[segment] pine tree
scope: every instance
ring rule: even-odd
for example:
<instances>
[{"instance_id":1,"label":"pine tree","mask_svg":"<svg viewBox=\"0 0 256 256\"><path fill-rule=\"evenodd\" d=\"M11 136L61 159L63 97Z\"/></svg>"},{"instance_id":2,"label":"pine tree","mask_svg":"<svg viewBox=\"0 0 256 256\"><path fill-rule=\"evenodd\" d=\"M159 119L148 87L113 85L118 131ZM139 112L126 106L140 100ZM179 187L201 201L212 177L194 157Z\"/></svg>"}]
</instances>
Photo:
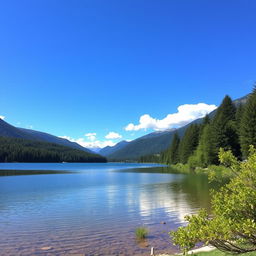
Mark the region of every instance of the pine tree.
<instances>
[{"instance_id":1,"label":"pine tree","mask_svg":"<svg viewBox=\"0 0 256 256\"><path fill-rule=\"evenodd\" d=\"M228 95L223 99L222 103L218 109L216 114L210 126L210 130L209 132L212 137L211 139L212 141L210 146L208 142L209 152L210 155L206 158L211 159L211 163L216 164L218 163L218 152L220 148L225 148L223 149L227 150L231 149L235 156L240 156L240 151L239 138L237 133L236 124L236 108L231 99Z\"/></svg>"},{"instance_id":2,"label":"pine tree","mask_svg":"<svg viewBox=\"0 0 256 256\"><path fill-rule=\"evenodd\" d=\"M177 133L175 133L170 147L168 151L167 152L167 163L170 164L177 164L179 161L179 149L180 139Z\"/></svg>"},{"instance_id":3,"label":"pine tree","mask_svg":"<svg viewBox=\"0 0 256 256\"><path fill-rule=\"evenodd\" d=\"M209 124L210 124L211 120L208 114L203 118L203 122L200 124L199 133L199 137L201 137L203 133L203 131L206 125Z\"/></svg>"},{"instance_id":4,"label":"pine tree","mask_svg":"<svg viewBox=\"0 0 256 256\"><path fill-rule=\"evenodd\" d=\"M188 159L193 153L197 147L199 142L199 127L197 124L193 124L189 126L185 132L183 139L181 141L179 149L179 154L180 162L184 163L183 164L187 163Z\"/></svg>"},{"instance_id":5,"label":"pine tree","mask_svg":"<svg viewBox=\"0 0 256 256\"><path fill-rule=\"evenodd\" d=\"M216 152L214 146L213 148L214 142L214 138L212 126L209 124L207 124L204 128L202 135L200 139L199 146L199 155L200 159L202 162L202 166L207 166L211 164L216 162Z\"/></svg>"},{"instance_id":6,"label":"pine tree","mask_svg":"<svg viewBox=\"0 0 256 256\"><path fill-rule=\"evenodd\" d=\"M254 88L254 89L244 107L243 116L242 114L240 133L240 137L242 152L244 157L247 157L248 155L249 146L252 145L256 146L256 84Z\"/></svg>"}]
</instances>

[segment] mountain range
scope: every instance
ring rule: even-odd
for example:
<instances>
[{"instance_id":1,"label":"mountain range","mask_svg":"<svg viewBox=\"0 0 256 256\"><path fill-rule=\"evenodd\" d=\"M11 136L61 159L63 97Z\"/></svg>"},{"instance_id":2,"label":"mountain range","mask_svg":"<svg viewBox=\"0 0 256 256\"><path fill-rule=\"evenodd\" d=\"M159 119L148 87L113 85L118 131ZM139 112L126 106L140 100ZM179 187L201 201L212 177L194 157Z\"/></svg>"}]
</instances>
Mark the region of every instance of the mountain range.
<instances>
[{"instance_id":1,"label":"mountain range","mask_svg":"<svg viewBox=\"0 0 256 256\"><path fill-rule=\"evenodd\" d=\"M148 155L157 154L167 149L171 143L175 133L178 133L179 137L183 136L187 128L192 124L196 123L200 124L204 118L200 118L180 128L153 132L129 142L127 141L122 141L111 147L109 146L105 147L94 152L88 149L83 147L77 143L46 133L29 129L19 128L11 125L4 121L5 120L0 119L0 137L7 137L25 139L36 141L52 143L80 150L91 153L96 153L108 158L110 160L120 161L129 160L138 160L142 156ZM246 101L249 95L247 95L239 99L233 101L235 105L244 104ZM210 118L213 118L217 110L217 109L208 114Z\"/></svg>"},{"instance_id":2,"label":"mountain range","mask_svg":"<svg viewBox=\"0 0 256 256\"><path fill-rule=\"evenodd\" d=\"M171 143L174 135L176 133L181 137L183 136L186 130L190 125L195 123L200 124L203 120L203 118L199 118L184 126L180 128L171 130L161 131L154 132L136 139L130 142L122 143L121 148L118 144L114 145L116 146L103 148L99 153L100 154L104 153L104 156L111 160L116 160L120 161L127 160L138 160L142 156L148 155L157 154L167 149ZM236 106L240 104L244 104L246 101L249 95L243 97L233 101ZM216 109L210 113L208 117L213 118L217 111Z\"/></svg>"},{"instance_id":3,"label":"mountain range","mask_svg":"<svg viewBox=\"0 0 256 256\"><path fill-rule=\"evenodd\" d=\"M110 155L117 151L122 149L123 148L127 145L129 144L129 142L124 140L125 141L122 141L113 146L107 146L103 148L99 151L98 152L100 155L105 156Z\"/></svg>"},{"instance_id":4,"label":"mountain range","mask_svg":"<svg viewBox=\"0 0 256 256\"><path fill-rule=\"evenodd\" d=\"M69 141L70 140L65 139L46 133L29 129L20 128L13 126L1 119L0 120L0 136L3 137L7 137L25 139L36 141L44 142L53 143L63 146L69 147L74 149L78 149L89 153L93 153L92 151L88 149L83 147L77 143Z\"/></svg>"}]
</instances>

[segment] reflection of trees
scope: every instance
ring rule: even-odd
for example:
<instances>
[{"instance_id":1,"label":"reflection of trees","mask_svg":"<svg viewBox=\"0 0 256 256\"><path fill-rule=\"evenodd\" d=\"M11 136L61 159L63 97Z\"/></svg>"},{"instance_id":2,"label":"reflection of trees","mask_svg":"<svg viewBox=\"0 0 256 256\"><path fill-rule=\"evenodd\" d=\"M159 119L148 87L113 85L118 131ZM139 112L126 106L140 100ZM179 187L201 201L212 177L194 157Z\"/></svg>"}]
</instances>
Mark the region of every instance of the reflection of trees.
<instances>
[{"instance_id":1,"label":"reflection of trees","mask_svg":"<svg viewBox=\"0 0 256 256\"><path fill-rule=\"evenodd\" d=\"M175 174L171 175L166 175L166 183L156 183L146 184L138 191L133 191L132 195L128 196L133 198L137 196L136 195L139 191L140 210L142 216L148 216L152 214L159 209L161 209L167 214L171 216L175 216L181 221L183 221L183 217L188 214L193 213L200 208L210 209L210 189L214 188L217 186L209 183L206 175L190 174ZM127 172L158 173L170 173L170 170L167 168L152 168L148 169L142 169L126 170Z\"/></svg>"}]
</instances>

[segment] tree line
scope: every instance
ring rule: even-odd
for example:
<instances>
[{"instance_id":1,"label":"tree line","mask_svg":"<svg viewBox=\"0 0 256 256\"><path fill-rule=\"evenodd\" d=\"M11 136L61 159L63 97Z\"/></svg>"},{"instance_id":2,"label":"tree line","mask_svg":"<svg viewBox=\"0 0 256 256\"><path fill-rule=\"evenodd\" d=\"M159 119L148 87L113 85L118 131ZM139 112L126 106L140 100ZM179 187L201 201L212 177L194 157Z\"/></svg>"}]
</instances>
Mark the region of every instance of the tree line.
<instances>
[{"instance_id":1,"label":"tree line","mask_svg":"<svg viewBox=\"0 0 256 256\"><path fill-rule=\"evenodd\" d=\"M0 162L106 162L106 158L103 157L96 154L92 154L87 152L59 145L52 143L41 142L35 141L16 138L0 137Z\"/></svg>"},{"instance_id":2,"label":"tree line","mask_svg":"<svg viewBox=\"0 0 256 256\"><path fill-rule=\"evenodd\" d=\"M221 104L212 118L207 115L201 124L191 124L186 130L184 135L181 139L176 132L174 136L171 144L169 148L158 155L145 156L140 159L143 162L159 162L169 164L175 164L179 163L188 164L191 168L200 167L206 167L213 164L219 164L218 153L220 148L227 150L231 150L236 157L241 160L248 157L250 145L256 146L256 86L253 91L249 96L246 102L247 103L235 105L231 98L226 95Z\"/></svg>"}]
</instances>

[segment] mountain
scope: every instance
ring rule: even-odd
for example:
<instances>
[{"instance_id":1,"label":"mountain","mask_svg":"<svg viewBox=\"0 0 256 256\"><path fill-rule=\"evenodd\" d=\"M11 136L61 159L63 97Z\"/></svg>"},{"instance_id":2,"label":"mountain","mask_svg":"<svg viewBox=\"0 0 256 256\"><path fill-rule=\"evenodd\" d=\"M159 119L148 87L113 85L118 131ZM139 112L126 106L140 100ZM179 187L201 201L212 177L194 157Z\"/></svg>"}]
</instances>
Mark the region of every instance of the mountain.
<instances>
[{"instance_id":1,"label":"mountain","mask_svg":"<svg viewBox=\"0 0 256 256\"><path fill-rule=\"evenodd\" d=\"M118 143L114 146L107 146L103 148L99 151L98 152L99 154L103 156L107 156L112 154L116 152L116 151L121 149L130 143L127 141L122 141Z\"/></svg>"},{"instance_id":2,"label":"mountain","mask_svg":"<svg viewBox=\"0 0 256 256\"><path fill-rule=\"evenodd\" d=\"M60 145L69 147L87 152L92 153L92 151L88 149L83 147L77 143L69 141L69 140L62 138L46 133L29 129L19 128L18 129L34 137L38 140L46 142L53 143Z\"/></svg>"},{"instance_id":3,"label":"mountain","mask_svg":"<svg viewBox=\"0 0 256 256\"><path fill-rule=\"evenodd\" d=\"M74 142L72 142L66 139L60 138L56 136L46 133L38 131L28 129L20 128L13 126L4 121L4 120L0 119L0 136L5 137L18 138L22 139L26 139L40 141L44 142L53 143L64 146L73 148L74 149L78 149L87 152L92 153L91 151Z\"/></svg>"},{"instance_id":4,"label":"mountain","mask_svg":"<svg viewBox=\"0 0 256 256\"><path fill-rule=\"evenodd\" d=\"M159 153L167 149L170 144L175 133L176 132L178 133L181 138L183 136L188 125L181 128L172 130L163 131L159 131L151 133L139 138L132 141L123 147L110 154L104 155L110 160L136 160L142 156L146 155L150 155Z\"/></svg>"},{"instance_id":5,"label":"mountain","mask_svg":"<svg viewBox=\"0 0 256 256\"><path fill-rule=\"evenodd\" d=\"M98 154L100 150L101 150L103 149L99 147L96 147L92 148L86 148L88 149L92 152L97 153Z\"/></svg>"},{"instance_id":6,"label":"mountain","mask_svg":"<svg viewBox=\"0 0 256 256\"><path fill-rule=\"evenodd\" d=\"M190 125L195 123L199 124L203 122L203 118L195 120L192 122L182 127L177 129L158 132L154 132L139 138L130 142L125 146L109 154L104 155L110 160L136 160L142 156L148 155L157 154L167 149L171 143L174 135L177 132L180 138L184 135L185 131ZM237 106L245 103L249 95L247 95L234 101L234 104ZM213 118L217 111L217 109L208 114L210 118Z\"/></svg>"}]
</instances>

